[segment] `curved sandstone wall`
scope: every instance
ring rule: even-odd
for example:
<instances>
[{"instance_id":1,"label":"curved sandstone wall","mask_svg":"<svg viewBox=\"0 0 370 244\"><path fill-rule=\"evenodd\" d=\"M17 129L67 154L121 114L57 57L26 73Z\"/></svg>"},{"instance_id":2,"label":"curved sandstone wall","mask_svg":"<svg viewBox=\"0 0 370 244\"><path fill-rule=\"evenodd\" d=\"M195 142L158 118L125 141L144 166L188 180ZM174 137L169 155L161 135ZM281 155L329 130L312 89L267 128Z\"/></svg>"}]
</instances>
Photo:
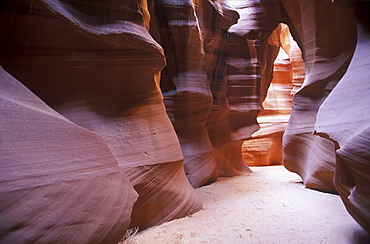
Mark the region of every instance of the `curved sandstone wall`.
<instances>
[{"instance_id":1,"label":"curved sandstone wall","mask_svg":"<svg viewBox=\"0 0 370 244\"><path fill-rule=\"evenodd\" d=\"M296 41L302 50L305 63L306 76L302 87L298 89L293 98L293 109L284 138L284 156L285 166L290 170L300 174L306 186L315 189L339 193L348 211L365 230L370 233L370 204L370 195L368 184L370 178L369 147L369 111L365 108L369 90L368 82L369 52L369 25L370 21L368 15L370 5L366 2L324 1L287 1L283 0L273 2L263 1L270 14L280 21L288 24Z\"/></svg>"},{"instance_id":2,"label":"curved sandstone wall","mask_svg":"<svg viewBox=\"0 0 370 244\"><path fill-rule=\"evenodd\" d=\"M94 217L104 219L104 214L118 218L107 225L81 218L89 223L85 227L97 231L80 236L78 242L90 242L97 232L105 233L96 242L108 242L119 239L127 228L137 227L141 229L198 211L202 206L193 188L215 181L218 176L229 176L250 171L241 156L241 142L258 128L256 118L272 77L272 63L278 51L276 43L266 42L278 23L269 20L262 5L251 1L238 10L242 16L241 25L227 34L230 27L237 22L240 14L226 1L133 1L103 3L99 1L57 1L50 0L26 1L3 1L1 13L1 33L7 34L0 42L4 81L9 79L19 87L20 98L12 97L11 102L23 104L22 94L26 93L43 106L40 110L53 115L44 119L53 124L43 131L37 114L25 103L21 117L17 117L11 106L3 108L6 137L2 137L2 155L13 154L12 158L4 155L4 200L12 208L21 206L17 213L3 209L2 228L7 234L4 241L13 240L19 234L31 241L51 241L59 239L68 242L73 241L80 228L72 229L68 236L54 229L48 221L43 227L29 225L19 216L27 215L30 208L21 204L22 195L17 192L8 192L12 184L5 176L14 174L22 182L22 175L16 170L31 167L29 189L37 188L43 177L52 182L45 194L54 189L65 200L51 199L58 206L71 209L69 198L86 197L86 208L91 208L106 195L98 192L91 202L88 197L94 185L82 189L81 196L56 187L66 181L56 175L60 174L71 180L83 174L87 182L96 180L96 172L107 167L121 178L115 178L117 192L111 193L122 197L106 204L106 209L114 205L111 211L105 210ZM38 136L32 143L43 145L51 140L48 153L21 142L21 136L27 137L31 132L13 134L24 125ZM74 154L82 154L76 159L82 166L81 171L61 173L75 163ZM75 126L85 133L86 143L80 137L68 139ZM236 55L239 47L246 56L240 59L248 65L237 69ZM57 221L64 229L74 217L68 214ZM85 148L91 142L99 145L102 149ZM41 228L49 228L52 234L43 236ZM229 49L229 33L234 43L234 49ZM30 203L35 204L41 201L37 194ZM103 177L100 184L109 184L111 180ZM40 167L51 174L39 174ZM19 142L10 148L7 141ZM64 143L65 150L59 149L59 143ZM17 230L11 226L25 226ZM4 97L10 96L4 88ZM106 155L107 159L100 160L101 155ZM64 163L51 164L51 160ZM61 121L68 121L66 128ZM24 233L33 232L29 237Z\"/></svg>"},{"instance_id":3,"label":"curved sandstone wall","mask_svg":"<svg viewBox=\"0 0 370 244\"><path fill-rule=\"evenodd\" d=\"M152 34L164 49L167 65L161 73L161 87L167 112L178 136L185 162L185 171L191 184L196 187L213 182L219 176L231 176L251 171L243 160L241 152L241 145L246 138L250 138L252 133L259 128L255 118L261 110L261 104L266 96L268 86L272 78L273 61L277 54L279 43L269 38L272 32L277 26L277 22L271 20L261 4L251 1L243 3L236 1L221 1L217 3L212 1L178 1L174 3L170 1L153 1L149 7L152 17L150 29ZM243 68L239 65L244 62ZM236 6L234 10L230 5Z\"/></svg>"},{"instance_id":4,"label":"curved sandstone wall","mask_svg":"<svg viewBox=\"0 0 370 244\"><path fill-rule=\"evenodd\" d=\"M370 177L370 114L368 109L369 91L370 93L369 72L370 60L369 56L370 34L370 19L368 15L370 8L370 3L356 3L346 7L353 9L356 17L357 29L357 43L355 52L347 71L319 109L315 126L315 133L324 137L329 138L336 144L336 168L334 180L334 184L346 207L349 212L366 231L370 233L370 191L368 184Z\"/></svg>"},{"instance_id":5,"label":"curved sandstone wall","mask_svg":"<svg viewBox=\"0 0 370 244\"><path fill-rule=\"evenodd\" d=\"M243 141L251 137L252 133L259 129L256 119L262 108L261 105L266 95L268 86L272 78L273 62L278 52L278 44L273 42L268 41L273 31L277 26L277 22L270 19L265 9L260 3L253 1L229 1L238 12L240 16L238 23L230 27L228 35L229 47L227 51L225 76L222 78L214 79L211 88L214 99L212 109L208 117L206 126L213 146L218 168L219 175L224 176L230 176L250 171L243 159L241 148Z\"/></svg>"},{"instance_id":6,"label":"curved sandstone wall","mask_svg":"<svg viewBox=\"0 0 370 244\"><path fill-rule=\"evenodd\" d=\"M153 1L153 8L152 12L156 22L152 23L151 31L161 45L164 49L167 65L161 73L160 84L164 98L164 103L166 107L167 113L170 118L180 142L182 152L184 157L185 171L192 186L197 187L214 181L217 177L216 164L212 153L212 149L205 126L206 121L212 101L212 97L207 80L205 57L203 46L203 42L200 30L200 23L196 16L195 8L192 2L187 0L181 1ZM214 14L212 6L209 6L210 14Z\"/></svg>"},{"instance_id":7,"label":"curved sandstone wall","mask_svg":"<svg viewBox=\"0 0 370 244\"><path fill-rule=\"evenodd\" d=\"M7 106L2 106L2 129L6 136L1 136L2 187L2 204L1 221L1 243L29 241L29 242L102 243L118 242L127 228L137 226L144 228L193 213L202 207L200 200L189 183L184 172L182 152L176 135L166 113L156 74L165 66L163 48L149 35L137 1L110 1L109 5L95 1L4 1L1 12L1 33L6 33L6 38L1 38L1 64L7 72L3 71L2 82L11 79L12 84L5 83L2 87L11 87L11 91L1 88ZM29 91L13 78L8 73L28 87ZM22 94L28 92L32 98L23 98Z\"/></svg>"},{"instance_id":8,"label":"curved sandstone wall","mask_svg":"<svg viewBox=\"0 0 370 244\"><path fill-rule=\"evenodd\" d=\"M66 243L115 243L122 237L129 225L132 208L137 196L124 171L118 165L113 155L100 135L77 125L64 117L52 109L7 72L0 68L0 95L1 103L0 110L2 115L0 119L1 131L0 157L1 161L0 181L0 228L1 232L0 243L51 243L56 241Z\"/></svg>"},{"instance_id":9,"label":"curved sandstone wall","mask_svg":"<svg viewBox=\"0 0 370 244\"><path fill-rule=\"evenodd\" d=\"M292 112L284 138L284 160L287 168L301 175L307 187L333 192L338 191L351 214L367 231L369 226L368 157L368 115L365 103L358 107L366 93L368 27L356 13L356 6L339 4L328 1L260 1L166 0L92 1L66 0L6 0L1 2L0 31L6 38L0 38L0 97L1 101L0 174L0 243L35 242L92 243L114 243L119 241L129 227L142 229L194 213L202 208L202 203L193 188L214 182L219 176L231 176L251 171L241 155L242 142L257 135L261 140L282 131L281 126L271 126L258 134L257 116L261 113L273 75L274 62L281 45L289 56L293 80ZM278 22L286 23L302 51L305 68L305 77L297 48L291 45ZM342 97L348 97L348 103L341 102ZM280 157L280 150L270 153ZM266 116L270 108L266 100Z\"/></svg>"},{"instance_id":10,"label":"curved sandstone wall","mask_svg":"<svg viewBox=\"0 0 370 244\"><path fill-rule=\"evenodd\" d=\"M266 7L275 18L289 25L291 32L301 49L305 65L305 79L301 88L295 92L292 101L292 112L283 138L284 162L286 168L299 174L307 187L331 192L335 192L333 180L335 165L335 156L334 143L326 138L313 135L317 111L330 92L335 86L346 71L354 51L356 36L355 20L351 11L328 1L275 1L271 3L263 2ZM327 10L333 14L327 15ZM341 42L334 41L341 39Z\"/></svg>"},{"instance_id":11,"label":"curved sandstone wall","mask_svg":"<svg viewBox=\"0 0 370 244\"><path fill-rule=\"evenodd\" d=\"M292 94L302 85L305 73L304 68L304 63L301 57L301 52L297 44L293 39L287 25L280 23L279 27L274 30L268 41L270 43L275 43L280 46L279 52L274 62L273 78L268 88L268 92L266 97L262 104L263 108L262 112L257 118L260 128L257 132L253 133L251 139L247 140L243 143L242 150L244 160L250 166L266 166L270 165L283 164L282 147L282 137L287 125L291 110L291 106Z\"/></svg>"}]
</instances>

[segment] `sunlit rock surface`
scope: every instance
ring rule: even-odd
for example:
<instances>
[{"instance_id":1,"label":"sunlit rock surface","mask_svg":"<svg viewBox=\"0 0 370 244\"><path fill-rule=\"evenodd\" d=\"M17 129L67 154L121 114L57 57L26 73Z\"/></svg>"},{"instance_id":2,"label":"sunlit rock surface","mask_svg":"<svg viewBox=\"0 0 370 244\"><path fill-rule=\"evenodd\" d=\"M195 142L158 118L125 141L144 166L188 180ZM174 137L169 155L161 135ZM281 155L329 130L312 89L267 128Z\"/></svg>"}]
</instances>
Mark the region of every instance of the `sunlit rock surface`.
<instances>
[{"instance_id":1,"label":"sunlit rock surface","mask_svg":"<svg viewBox=\"0 0 370 244\"><path fill-rule=\"evenodd\" d=\"M299 174L307 187L325 191L334 192L333 178L336 158L334 144L331 140L313 135L317 112L320 106L330 92L335 86L346 71L354 51L356 36L356 27L352 11L341 7L329 1L276 1L272 2L264 1L263 3L271 15L280 21L288 24L294 38L302 50L305 67L305 79L301 88L295 92L292 102L292 113L283 139L284 155L284 161L286 168Z\"/></svg>"},{"instance_id":2,"label":"sunlit rock surface","mask_svg":"<svg viewBox=\"0 0 370 244\"><path fill-rule=\"evenodd\" d=\"M315 127L316 133L333 140L336 146L336 159L335 186L349 212L365 230L370 233L370 190L369 186L370 176L370 111L368 105L370 101L370 73L369 69L370 65L370 19L368 14L370 10L370 3L354 3L344 7L349 7L355 11L357 22L357 44L355 52L347 71L322 105L319 110Z\"/></svg>"},{"instance_id":3,"label":"sunlit rock surface","mask_svg":"<svg viewBox=\"0 0 370 244\"><path fill-rule=\"evenodd\" d=\"M241 152L241 147L244 140L250 138L253 132L257 131L259 127L256 120L257 115L261 112L261 104L266 95L268 86L272 78L273 61L277 55L279 47L275 42L267 42L272 32L277 26L277 22L271 21L262 5L254 1L229 1L238 12L240 16L238 23L230 27L229 32L229 47L227 52L226 67L226 83L224 86L221 77L213 81L211 88L214 99L212 109L207 121L207 128L213 147L218 166L219 175L226 176L236 175L250 170L244 162Z\"/></svg>"},{"instance_id":4,"label":"sunlit rock surface","mask_svg":"<svg viewBox=\"0 0 370 244\"><path fill-rule=\"evenodd\" d=\"M68 126L55 120L51 121L52 126L44 125L31 116L37 116L31 107L26 105L23 113L17 114L11 107L3 113L9 115L10 124L2 137L2 145L6 145L2 152L6 157L1 165L8 165L2 172L5 176L14 174L22 179L22 171L34 164L29 189L37 188L38 194L28 203L23 190L1 198L7 204L2 213L2 221L9 219L16 221L12 225L2 222L1 232L26 237L32 234L31 240L40 240L85 243L118 241L129 225L143 228L193 213L201 208L201 202L186 178L183 166L183 158L176 134L166 113L159 87L159 80L154 77L165 65L163 49L149 34L145 27L148 16L142 14L146 6L141 4L141 11L136 1L111 1L107 4L96 1L4 1L1 13L1 33L6 33L6 38L1 38L1 66L33 92L33 96L51 107L48 112L35 110L45 116L51 112L58 115L61 121L70 121ZM84 154L76 159L84 168L71 174L65 173L65 177L72 180L87 175L82 187L74 192L73 187L79 187L77 183L70 187L42 172L48 171L54 161L64 160L52 173L58 174L66 167L74 164L74 156L79 153ZM29 146L22 141L21 137L28 141L28 134L19 134L16 122L24 123L24 128L39 136L45 149L36 145ZM28 223L23 222L31 210L23 202L46 209L38 217L52 218L54 222L40 223L31 218ZM77 198L89 201L85 209L81 206L81 216L73 212L56 215L46 217L56 209L80 209ZM100 149L89 148L85 153L85 144L89 145L89 134L97 138ZM112 168L113 173L99 180L96 175L105 167ZM37 185L44 184L39 178L39 173L50 182L57 181L44 190ZM73 141L74 127L78 128L86 134L78 137L78 143ZM8 157L15 149L22 160ZM19 141L16 148L9 148L8 143L13 140ZM50 196L50 202L44 201L49 192L55 192L56 196ZM18 104L23 101L13 96L13 103ZM94 160L98 160L98 169L94 170ZM108 159L99 159L109 151ZM93 213L89 215L90 208L98 208ZM31 161L26 158L28 154L32 155ZM139 195L135 203L136 196L133 187ZM7 121L9 116L1 117ZM87 235L84 230L91 229ZM50 231L49 236L43 229ZM43 163L39 165L34 163L39 161Z\"/></svg>"},{"instance_id":5,"label":"sunlit rock surface","mask_svg":"<svg viewBox=\"0 0 370 244\"><path fill-rule=\"evenodd\" d=\"M292 74L292 82L291 95L295 94L303 84L305 76L305 69L304 62L302 58L302 53L297 43L293 38L290 32L289 28L286 24L280 23L281 27L280 38L281 51L284 50L286 55L289 57L289 62ZM279 62L279 59L275 60L275 64ZM274 73L274 76L280 74Z\"/></svg>"},{"instance_id":6,"label":"sunlit rock surface","mask_svg":"<svg viewBox=\"0 0 370 244\"><path fill-rule=\"evenodd\" d=\"M267 95L262 104L263 108L262 113L258 116L257 120L260 126L259 130L252 134L252 138L243 143L242 150L244 160L250 166L263 166L281 164L283 163L282 154L282 137L286 127L291 111L291 104L293 88L293 78L297 72L297 68L292 61L294 59L299 59L299 57L293 56L296 53L291 52L292 47L298 46L291 36L288 28L285 24L281 24L273 33L268 42L276 42L280 47L279 52L274 62L273 78L269 87ZM304 68L302 65L303 71L304 76Z\"/></svg>"}]
</instances>

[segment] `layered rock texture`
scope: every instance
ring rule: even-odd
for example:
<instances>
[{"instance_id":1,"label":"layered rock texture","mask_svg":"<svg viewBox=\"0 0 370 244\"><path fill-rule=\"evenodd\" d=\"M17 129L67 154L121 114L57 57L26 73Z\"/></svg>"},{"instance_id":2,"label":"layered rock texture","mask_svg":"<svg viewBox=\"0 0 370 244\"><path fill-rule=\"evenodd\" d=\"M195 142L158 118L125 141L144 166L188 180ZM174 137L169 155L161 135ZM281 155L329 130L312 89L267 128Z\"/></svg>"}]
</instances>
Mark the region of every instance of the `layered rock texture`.
<instances>
[{"instance_id":1,"label":"layered rock texture","mask_svg":"<svg viewBox=\"0 0 370 244\"><path fill-rule=\"evenodd\" d=\"M217 178L217 166L212 153L212 147L205 126L212 102L212 97L207 80L205 57L199 23L197 19L195 9L191 1L178 1L174 4L173 1L154 1L153 6L156 25L151 26L151 31L163 48L166 56L167 65L161 73L160 83L167 112L171 120L179 140L185 161L185 171L191 183L194 187L198 187L204 184L212 182ZM210 15L217 15L216 9L206 1L199 1L198 5L201 11L207 11L200 7L201 4L210 11ZM157 35L154 33L157 29Z\"/></svg>"},{"instance_id":2,"label":"layered rock texture","mask_svg":"<svg viewBox=\"0 0 370 244\"><path fill-rule=\"evenodd\" d=\"M267 90L272 78L273 62L277 55L279 47L273 36L270 38L271 34L278 25L276 21L271 20L263 6L259 3L255 1L229 1L238 12L240 16L238 23L230 27L228 35L229 45L226 55L226 65L225 76L221 76L222 73L213 71L210 81L211 90L213 95L213 103L211 112L208 118L206 126L214 149L214 154L218 164L218 169L219 175L224 176L235 175L248 170L243 160L241 149L244 140L251 138L252 133L259 129L256 119L262 109L261 105L266 96Z\"/></svg>"},{"instance_id":3,"label":"layered rock texture","mask_svg":"<svg viewBox=\"0 0 370 244\"><path fill-rule=\"evenodd\" d=\"M149 34L145 27L143 12L136 1L110 1L109 4L97 1L4 1L1 12L1 31L7 38L1 38L1 64L7 72L2 71L1 162L1 243L34 242L95 243L117 243L128 227L135 226L143 228L190 214L201 209L201 202L187 179L184 171L182 154L177 137L165 110L156 74L165 66L164 50Z\"/></svg>"},{"instance_id":4,"label":"layered rock texture","mask_svg":"<svg viewBox=\"0 0 370 244\"><path fill-rule=\"evenodd\" d=\"M362 226L370 233L370 190L369 186L370 172L370 113L368 108L370 87L369 69L370 65L370 19L368 14L370 10L370 4L366 3L352 3L352 5L346 6L354 10L356 16L357 30L357 45L352 59L347 71L319 109L315 126L315 133L331 139L336 144L336 167L334 183L335 186L349 212L358 222Z\"/></svg>"},{"instance_id":5,"label":"layered rock texture","mask_svg":"<svg viewBox=\"0 0 370 244\"><path fill-rule=\"evenodd\" d=\"M263 166L283 164L282 149L282 137L287 125L291 109L292 94L302 85L305 74L304 63L301 57L301 52L297 44L293 39L287 25L281 23L279 27L275 29L268 42L273 42L280 46L279 52L274 62L273 78L270 84L266 98L262 104L263 109L257 120L260 126L259 130L252 134L252 138L243 143L242 150L244 160L250 166Z\"/></svg>"},{"instance_id":6,"label":"layered rock texture","mask_svg":"<svg viewBox=\"0 0 370 244\"><path fill-rule=\"evenodd\" d=\"M369 191L365 186L369 181L368 113L363 99L367 91L368 55L368 21L356 22L356 5L345 6L329 1L266 1L263 5L260 1L168 0L91 1L51 0L6 0L1 2L0 17L0 65L1 132L0 143L0 243L117 243L128 228L138 227L142 229L194 213L203 207L193 188L214 182L219 176L231 176L250 171L242 156L241 147L244 141L254 137L260 144L272 146L267 161L281 163L281 134L285 127L284 123L269 120L269 115L283 115L283 121L290 110L287 97L294 93L292 113L284 137L284 160L287 168L301 175L307 187L340 193L349 211L364 228L369 229ZM274 61L282 47L287 55L280 63L275 61L275 79L271 91L284 89L285 93L275 92L275 101L283 100L284 107L266 97L273 77ZM288 37L286 27L278 27L280 22L286 23L302 51L305 70L298 49ZM256 118L263 110L266 106L261 132ZM351 97L347 103L340 101L344 97Z\"/></svg>"},{"instance_id":7,"label":"layered rock texture","mask_svg":"<svg viewBox=\"0 0 370 244\"><path fill-rule=\"evenodd\" d=\"M239 13L225 1L216 2L210 1L130 1L123 3L116 1L105 3L98 1L26 1L3 1L1 13L1 33L7 34L0 42L4 86L17 87L12 90L3 89L4 104L14 102L11 106L3 106L3 127L2 148L4 196L2 200L10 206L2 211L2 242L16 240L51 242L55 240L67 242L91 242L96 233L102 233L95 242L110 242L118 240L126 229L137 226L141 229L193 213L201 208L201 203L193 188L215 181L218 176L230 176L250 171L241 156L241 143L258 129L256 119L272 76L272 65L278 49L274 42L268 43L268 38L277 25L277 21L270 21L262 5L251 1L239 6L242 18L241 25L231 32L235 48L229 49L228 30L239 18ZM22 218L35 210L30 205L23 205L23 191L32 192L36 187L42 196L54 191L57 195L51 198L37 218L49 216L56 224L41 220L45 226L32 225L33 218ZM105 208L93 215L78 217L75 212L56 217L44 214L57 207L73 209L73 199L86 198L86 211L81 206L81 211L88 212L103 202L104 191L91 192L104 187L112 195L112 200L108 199ZM79 185L72 181L82 176L92 183L76 193L57 187L71 181L69 190ZM70 228L76 221L93 232L76 237L81 228ZM106 171L120 177L96 179ZM44 198L37 195L26 204L36 204ZM115 216L109 224L105 224L106 216ZM61 228L69 228L68 236L64 231L55 231ZM27 174L16 172L32 168ZM117 192L110 190L109 183L114 185ZM21 137L28 138L30 145L22 141ZM44 190L38 186L46 184L50 187ZM18 187L23 178L30 180ZM103 222L91 222L96 217ZM239 67L238 60L246 64ZM79 136L79 130L86 134Z\"/></svg>"},{"instance_id":8,"label":"layered rock texture","mask_svg":"<svg viewBox=\"0 0 370 244\"><path fill-rule=\"evenodd\" d=\"M267 9L271 6L270 13L277 15L277 19L283 21L289 25L293 36L302 50L306 73L303 85L294 95L292 102L292 113L284 137L284 161L286 168L301 175L306 186L311 188L334 192L333 177L335 166L335 156L334 143L327 139L313 135L317 112L320 106L345 72L348 66L354 51L356 35L355 21L351 11L340 7L328 1L276 1L271 3L265 2ZM334 14L326 15L326 11L330 11ZM341 42L334 41L341 38Z\"/></svg>"},{"instance_id":9,"label":"layered rock texture","mask_svg":"<svg viewBox=\"0 0 370 244\"><path fill-rule=\"evenodd\" d=\"M75 124L52 109L7 72L1 69L0 74L1 88L0 92L1 106L1 149L0 217L0 243L111 243L120 239L129 225L132 207L136 199L137 195L122 168L118 166L116 160L100 135Z\"/></svg>"},{"instance_id":10,"label":"layered rock texture","mask_svg":"<svg viewBox=\"0 0 370 244\"><path fill-rule=\"evenodd\" d=\"M244 140L250 137L259 128L256 119L261 110L261 106L272 78L273 61L278 53L279 45L275 39L269 39L270 35L277 26L277 22L270 19L262 5L254 1L229 1L199 1L177 1L176 4L169 1L154 1L149 9L153 18L150 29L152 34L164 49L167 65L161 73L160 82L166 108L175 130L178 136L185 162L185 171L192 186L197 187L214 181L220 176L231 176L251 171L242 159L241 146Z\"/></svg>"},{"instance_id":11,"label":"layered rock texture","mask_svg":"<svg viewBox=\"0 0 370 244\"><path fill-rule=\"evenodd\" d=\"M368 86L369 64L369 3L365 2L299 1L287 1L283 0L274 2L264 1L265 6L271 15L280 21L288 24L294 38L302 50L305 66L306 76L302 87L294 94L292 112L284 138L284 160L286 168L300 174L306 186L312 188L332 192L337 191L341 196L349 212L366 230L370 233L370 194L368 186L370 178L369 133L369 113L366 107L367 95L370 90Z\"/></svg>"}]
</instances>

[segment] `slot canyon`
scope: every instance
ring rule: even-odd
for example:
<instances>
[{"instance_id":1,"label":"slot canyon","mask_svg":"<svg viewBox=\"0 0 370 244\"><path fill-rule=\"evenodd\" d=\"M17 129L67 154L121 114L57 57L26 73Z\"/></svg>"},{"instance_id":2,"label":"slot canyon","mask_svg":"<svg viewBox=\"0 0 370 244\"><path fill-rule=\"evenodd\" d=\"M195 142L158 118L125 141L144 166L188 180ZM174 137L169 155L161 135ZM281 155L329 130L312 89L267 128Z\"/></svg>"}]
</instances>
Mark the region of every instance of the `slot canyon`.
<instances>
[{"instance_id":1,"label":"slot canyon","mask_svg":"<svg viewBox=\"0 0 370 244\"><path fill-rule=\"evenodd\" d=\"M0 168L0 243L119 243L129 230L142 232L178 219L189 218L207 208L207 188L215 186L226 189L220 194L230 196L227 191L238 193L232 182L238 184L239 177L250 177L250 185L264 193L268 190L259 177L264 174L277 184L268 186L276 189L290 181L302 182L302 191L309 202L310 194L327 194L330 204L342 205L349 219L363 231L363 235L370 235L370 108L370 53L370 2L337 0L107 0L2 0L0 4ZM231 243L220 239L206 239L199 243ZM266 170L275 167L282 178ZM151 243L198 243L193 240L186 242L156 242ZM275 239L270 243L289 243ZM238 243L268 243L264 242L233 242ZM326 243L339 243L328 239Z\"/></svg>"}]
</instances>

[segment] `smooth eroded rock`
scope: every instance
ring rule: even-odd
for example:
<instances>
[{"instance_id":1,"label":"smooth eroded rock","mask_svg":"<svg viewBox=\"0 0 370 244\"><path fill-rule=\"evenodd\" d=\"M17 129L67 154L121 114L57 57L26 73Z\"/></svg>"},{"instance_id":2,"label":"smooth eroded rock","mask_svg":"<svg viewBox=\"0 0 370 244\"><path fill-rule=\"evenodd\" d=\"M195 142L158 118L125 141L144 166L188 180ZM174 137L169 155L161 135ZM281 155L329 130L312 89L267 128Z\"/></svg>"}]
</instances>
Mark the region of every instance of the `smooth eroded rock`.
<instances>
[{"instance_id":1,"label":"smooth eroded rock","mask_svg":"<svg viewBox=\"0 0 370 244\"><path fill-rule=\"evenodd\" d=\"M77 125L53 110L14 78L1 68L0 72L1 130L0 156L1 162L0 179L0 243L110 243L119 242L129 225L132 208L137 196L123 169L119 167L116 160L100 135L92 131Z\"/></svg>"}]
</instances>

